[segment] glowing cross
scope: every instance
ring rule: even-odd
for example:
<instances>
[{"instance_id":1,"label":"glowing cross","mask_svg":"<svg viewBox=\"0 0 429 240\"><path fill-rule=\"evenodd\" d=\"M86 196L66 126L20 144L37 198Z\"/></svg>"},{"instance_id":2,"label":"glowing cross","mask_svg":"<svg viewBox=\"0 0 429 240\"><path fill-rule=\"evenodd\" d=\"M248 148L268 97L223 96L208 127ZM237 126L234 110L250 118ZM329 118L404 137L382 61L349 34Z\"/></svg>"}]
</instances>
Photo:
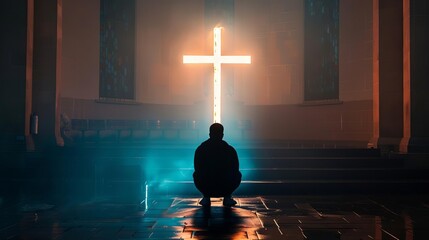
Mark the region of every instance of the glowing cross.
<instances>
[{"instance_id":1,"label":"glowing cross","mask_svg":"<svg viewBox=\"0 0 429 240\"><path fill-rule=\"evenodd\" d=\"M221 28L217 27L214 30L214 37L213 56L188 55L183 56L183 63L213 63L214 69L214 96L213 117L213 121L220 123L221 119L221 64L251 64L251 56L221 56Z\"/></svg>"}]
</instances>

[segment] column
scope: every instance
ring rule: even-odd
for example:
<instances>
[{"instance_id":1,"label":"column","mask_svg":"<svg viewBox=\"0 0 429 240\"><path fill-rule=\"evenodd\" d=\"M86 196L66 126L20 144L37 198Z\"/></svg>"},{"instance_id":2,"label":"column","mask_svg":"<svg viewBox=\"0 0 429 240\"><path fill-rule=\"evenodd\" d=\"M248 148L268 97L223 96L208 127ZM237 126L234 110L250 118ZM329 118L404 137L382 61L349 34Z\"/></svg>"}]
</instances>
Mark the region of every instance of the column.
<instances>
[{"instance_id":1,"label":"column","mask_svg":"<svg viewBox=\"0 0 429 240\"><path fill-rule=\"evenodd\" d=\"M60 135L59 88L61 77L62 22L62 0L38 0L34 2L34 26L32 74L32 80L27 82L28 85L30 81L32 86L31 101L31 113L37 113L39 122L38 134L33 136L36 148L40 149L64 144ZM27 114L29 113L28 106L27 108Z\"/></svg>"},{"instance_id":2,"label":"column","mask_svg":"<svg viewBox=\"0 0 429 240\"><path fill-rule=\"evenodd\" d=\"M403 78L404 74L403 63L404 59L403 48L403 0L374 0L373 18L374 30L373 42L374 46L373 52L374 56L374 76L373 89L374 93L373 97L374 105L373 109L374 132L372 144L384 151L399 151L400 144L404 136L404 87Z\"/></svg>"}]
</instances>

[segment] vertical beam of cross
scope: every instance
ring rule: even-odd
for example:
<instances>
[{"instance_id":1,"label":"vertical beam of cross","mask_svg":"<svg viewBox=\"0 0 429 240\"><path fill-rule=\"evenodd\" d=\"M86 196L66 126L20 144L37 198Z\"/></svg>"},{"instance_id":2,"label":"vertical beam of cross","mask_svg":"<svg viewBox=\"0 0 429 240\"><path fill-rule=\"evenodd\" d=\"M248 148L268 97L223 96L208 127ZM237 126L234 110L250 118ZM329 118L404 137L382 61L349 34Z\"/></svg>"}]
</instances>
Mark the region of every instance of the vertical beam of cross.
<instances>
[{"instance_id":1,"label":"vertical beam of cross","mask_svg":"<svg viewBox=\"0 0 429 240\"><path fill-rule=\"evenodd\" d=\"M213 115L213 123L221 123L221 64L251 64L251 56L221 56L221 28L217 27L213 29L214 34L213 52L213 56L201 55L183 55L183 63L186 64L191 63L202 64L211 63L213 64L214 78L214 84Z\"/></svg>"}]
</instances>

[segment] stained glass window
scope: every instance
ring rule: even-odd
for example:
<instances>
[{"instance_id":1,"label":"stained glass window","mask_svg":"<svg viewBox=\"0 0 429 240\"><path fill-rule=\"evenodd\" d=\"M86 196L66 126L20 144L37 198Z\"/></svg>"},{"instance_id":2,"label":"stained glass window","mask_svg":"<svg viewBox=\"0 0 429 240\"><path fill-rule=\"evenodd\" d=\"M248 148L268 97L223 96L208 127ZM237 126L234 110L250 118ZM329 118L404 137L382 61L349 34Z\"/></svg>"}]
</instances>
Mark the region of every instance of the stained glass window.
<instances>
[{"instance_id":1,"label":"stained glass window","mask_svg":"<svg viewBox=\"0 0 429 240\"><path fill-rule=\"evenodd\" d=\"M304 101L326 100L339 99L339 0L305 0L305 46L304 75L305 79L304 96Z\"/></svg>"},{"instance_id":2,"label":"stained glass window","mask_svg":"<svg viewBox=\"0 0 429 240\"><path fill-rule=\"evenodd\" d=\"M127 99L135 99L134 80L135 24L135 0L101 0L100 5L100 75L99 90L100 98Z\"/></svg>"}]
</instances>

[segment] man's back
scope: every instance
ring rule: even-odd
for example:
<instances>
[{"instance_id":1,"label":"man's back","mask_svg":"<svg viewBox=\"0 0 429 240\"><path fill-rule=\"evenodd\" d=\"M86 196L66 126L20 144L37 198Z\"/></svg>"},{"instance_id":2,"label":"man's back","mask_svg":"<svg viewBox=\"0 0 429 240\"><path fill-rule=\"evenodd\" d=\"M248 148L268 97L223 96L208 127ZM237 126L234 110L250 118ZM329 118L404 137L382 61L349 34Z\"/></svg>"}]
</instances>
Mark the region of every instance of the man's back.
<instances>
[{"instance_id":1,"label":"man's back","mask_svg":"<svg viewBox=\"0 0 429 240\"><path fill-rule=\"evenodd\" d=\"M239 163L237 153L235 149L226 142L222 140L218 140L208 139L200 145L197 149L195 153L194 163L196 174L202 174L213 177L218 177L224 179L228 179L233 175L238 173L239 169Z\"/></svg>"}]
</instances>

